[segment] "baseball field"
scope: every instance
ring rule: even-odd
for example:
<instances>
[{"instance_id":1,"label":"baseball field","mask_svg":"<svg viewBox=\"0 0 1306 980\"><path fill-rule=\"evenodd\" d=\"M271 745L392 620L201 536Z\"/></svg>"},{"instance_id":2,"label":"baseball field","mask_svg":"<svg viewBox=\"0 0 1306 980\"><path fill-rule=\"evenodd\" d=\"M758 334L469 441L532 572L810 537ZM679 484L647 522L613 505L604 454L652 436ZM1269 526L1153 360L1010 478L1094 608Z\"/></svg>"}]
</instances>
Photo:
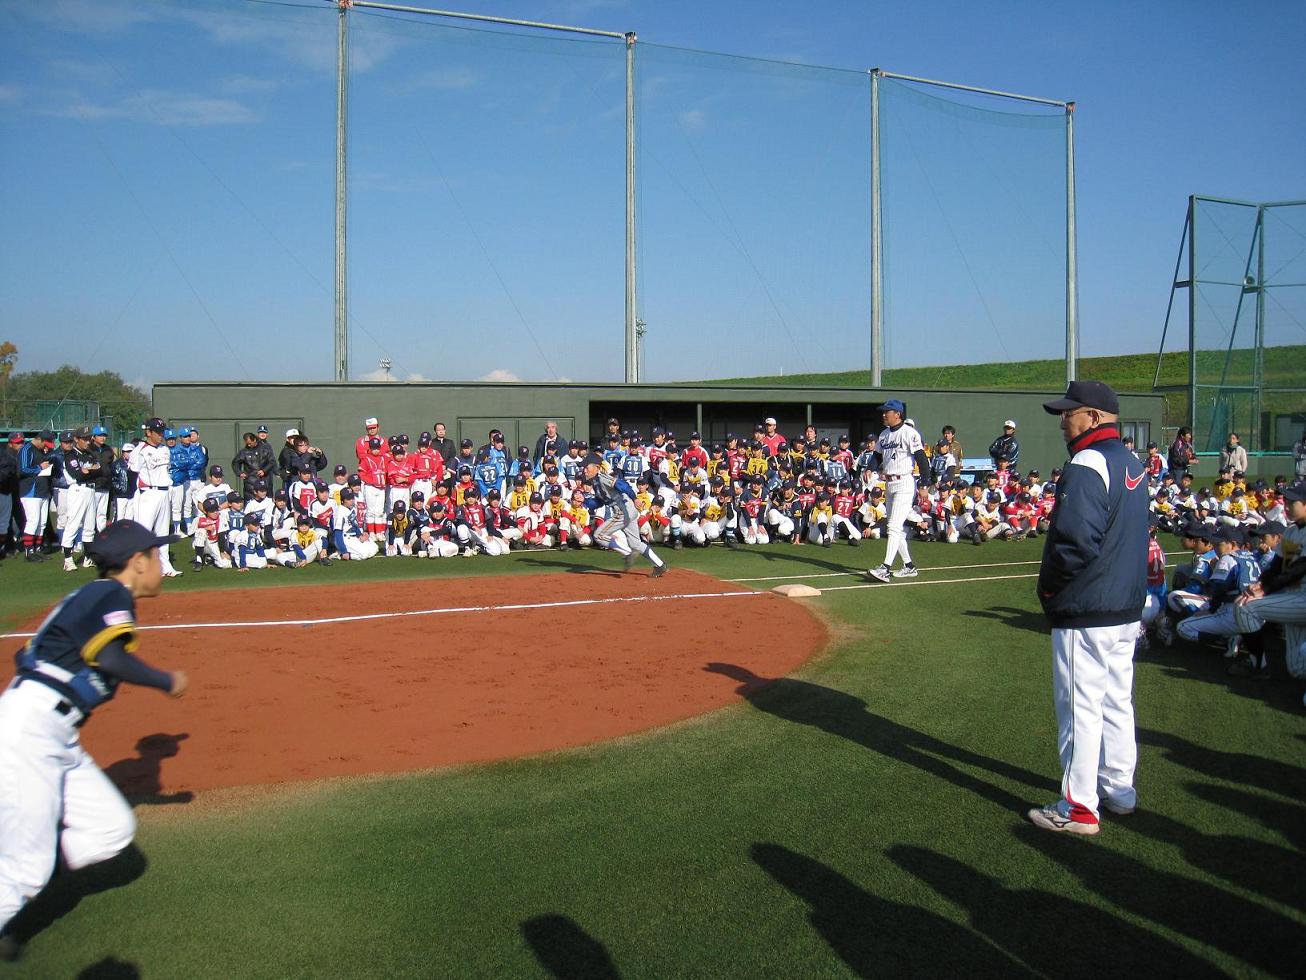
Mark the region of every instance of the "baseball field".
<instances>
[{"instance_id":1,"label":"baseball field","mask_svg":"<svg viewBox=\"0 0 1306 980\"><path fill-rule=\"evenodd\" d=\"M1028 825L1024 810L1059 796L1048 635L1033 596L1040 542L916 546L920 579L870 586L857 574L882 556L884 544L668 551L669 576L616 575L619 559L599 552L523 553L499 559L379 560L290 571L186 574L139 608L143 657L190 673L192 688L180 701L127 689L83 730L85 744L136 805L137 843L112 863L58 878L15 924L24 954L0 971L11 976L276 977L568 977L1002 975L1299 975L1306 939L1306 711L1279 658L1272 681L1227 677L1218 651L1152 650L1138 658L1139 811L1105 819L1100 836L1064 839ZM22 633L90 571L67 574L51 563L5 570L0 629ZM815 585L823 595L798 601L759 593L783 581ZM0 640L5 680L21 637Z\"/></svg>"}]
</instances>

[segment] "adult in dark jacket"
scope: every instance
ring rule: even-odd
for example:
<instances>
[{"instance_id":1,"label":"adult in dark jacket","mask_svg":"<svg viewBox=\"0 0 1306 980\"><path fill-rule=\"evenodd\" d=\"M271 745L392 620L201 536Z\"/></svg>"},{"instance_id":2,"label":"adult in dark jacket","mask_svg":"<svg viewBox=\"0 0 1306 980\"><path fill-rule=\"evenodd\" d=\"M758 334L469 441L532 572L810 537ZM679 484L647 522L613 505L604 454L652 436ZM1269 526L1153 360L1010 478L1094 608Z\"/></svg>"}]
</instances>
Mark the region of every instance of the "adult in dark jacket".
<instances>
[{"instance_id":1,"label":"adult in dark jacket","mask_svg":"<svg viewBox=\"0 0 1306 980\"><path fill-rule=\"evenodd\" d=\"M538 438L533 457L538 470L541 460L546 456L553 456L558 459L567 452L567 441L559 436L557 422L551 421L546 424L546 431Z\"/></svg>"},{"instance_id":2,"label":"adult in dark jacket","mask_svg":"<svg viewBox=\"0 0 1306 980\"><path fill-rule=\"evenodd\" d=\"M251 432L245 432L243 436L243 446L232 460L233 474L243 482L243 493L247 499L253 496L253 485L257 480L267 480L267 471L263 469L264 460L257 437Z\"/></svg>"},{"instance_id":3,"label":"adult in dark jacket","mask_svg":"<svg viewBox=\"0 0 1306 980\"><path fill-rule=\"evenodd\" d=\"M1058 416L1071 458L1061 473L1038 581L1038 596L1052 628L1054 700L1058 725L1058 747L1063 768L1062 798L1056 803L1029 811L1031 822L1045 830L1095 835L1099 829L1099 804L1115 814L1130 814L1138 802L1133 780L1137 756L1132 698L1133 658L1145 598L1149 502L1145 465L1119 440L1118 399L1112 388L1099 381L1074 381L1063 398L1044 404L1045 411Z\"/></svg>"},{"instance_id":4,"label":"adult in dark jacket","mask_svg":"<svg viewBox=\"0 0 1306 980\"><path fill-rule=\"evenodd\" d=\"M447 468L458 452L458 448L453 441L447 436L445 423L435 423L433 429L434 437L430 446L440 454Z\"/></svg>"},{"instance_id":5,"label":"adult in dark jacket","mask_svg":"<svg viewBox=\"0 0 1306 980\"><path fill-rule=\"evenodd\" d=\"M294 437L293 449L288 458L289 468L292 473L298 474L301 468L305 466L309 467L312 472L319 474L328 467L328 460L325 454L317 447L311 445L308 438L305 434L301 433Z\"/></svg>"},{"instance_id":6,"label":"adult in dark jacket","mask_svg":"<svg viewBox=\"0 0 1306 980\"><path fill-rule=\"evenodd\" d=\"M1176 483L1180 481L1182 477L1197 461L1197 457L1193 443L1193 434L1190 427L1181 427L1178 431L1175 441L1170 446L1167 456L1167 465L1170 473L1174 476Z\"/></svg>"},{"instance_id":7,"label":"adult in dark jacket","mask_svg":"<svg viewBox=\"0 0 1306 980\"><path fill-rule=\"evenodd\" d=\"M1004 422L1003 433L992 442L989 450L989 454L995 468L1000 461L1006 459L1009 469L1016 469L1019 458L1020 447L1016 435L1016 425L1014 420L1009 419Z\"/></svg>"},{"instance_id":8,"label":"adult in dark jacket","mask_svg":"<svg viewBox=\"0 0 1306 980\"><path fill-rule=\"evenodd\" d=\"M262 478L267 483L270 495L273 491L275 478L278 471L278 461L272 446L269 444L266 426L261 426L257 436L256 447L258 468L263 474Z\"/></svg>"},{"instance_id":9,"label":"adult in dark jacket","mask_svg":"<svg viewBox=\"0 0 1306 980\"><path fill-rule=\"evenodd\" d=\"M10 440L0 447L0 559L7 557L11 549L11 531L18 488L18 467L17 448L22 445L23 439L21 433L14 433Z\"/></svg>"}]
</instances>

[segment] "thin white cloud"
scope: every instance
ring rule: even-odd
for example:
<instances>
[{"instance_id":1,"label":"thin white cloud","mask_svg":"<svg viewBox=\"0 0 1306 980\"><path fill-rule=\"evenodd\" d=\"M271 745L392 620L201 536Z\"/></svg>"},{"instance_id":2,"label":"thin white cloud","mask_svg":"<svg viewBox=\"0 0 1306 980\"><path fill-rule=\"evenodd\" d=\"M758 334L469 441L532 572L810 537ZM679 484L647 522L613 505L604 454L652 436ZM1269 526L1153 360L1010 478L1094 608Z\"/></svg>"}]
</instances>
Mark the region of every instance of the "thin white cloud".
<instances>
[{"instance_id":1,"label":"thin white cloud","mask_svg":"<svg viewBox=\"0 0 1306 980\"><path fill-rule=\"evenodd\" d=\"M154 11L147 5L122 2L106 2L102 0L48 0L50 2L16 5L12 11L34 20L60 29L99 34L117 32L136 24L155 20Z\"/></svg>"},{"instance_id":2,"label":"thin white cloud","mask_svg":"<svg viewBox=\"0 0 1306 980\"><path fill-rule=\"evenodd\" d=\"M397 380L389 371L383 370L378 368L366 373L361 376L359 380L370 382L396 382Z\"/></svg>"},{"instance_id":3,"label":"thin white cloud","mask_svg":"<svg viewBox=\"0 0 1306 980\"><path fill-rule=\"evenodd\" d=\"M231 99L147 89L112 101L96 102L81 96L75 96L46 110L51 115L88 121L127 120L170 126L198 127L247 124L258 121L257 113L242 103Z\"/></svg>"},{"instance_id":4,"label":"thin white cloud","mask_svg":"<svg viewBox=\"0 0 1306 980\"><path fill-rule=\"evenodd\" d=\"M478 380L483 382L502 383L520 383L522 379L514 373L506 369L498 368L492 370Z\"/></svg>"},{"instance_id":5,"label":"thin white cloud","mask_svg":"<svg viewBox=\"0 0 1306 980\"><path fill-rule=\"evenodd\" d=\"M73 82L101 86L113 84L122 80L122 73L108 63L92 63L70 58L61 58L49 61L47 65L50 72L62 82Z\"/></svg>"},{"instance_id":6,"label":"thin white cloud","mask_svg":"<svg viewBox=\"0 0 1306 980\"><path fill-rule=\"evenodd\" d=\"M410 383L430 383L435 381L436 379L429 378L418 372L414 372L407 374L404 380Z\"/></svg>"},{"instance_id":7,"label":"thin white cloud","mask_svg":"<svg viewBox=\"0 0 1306 980\"><path fill-rule=\"evenodd\" d=\"M220 90L231 95L252 95L267 94L275 91L280 88L281 83L277 80L246 75L235 75L222 79L219 83Z\"/></svg>"},{"instance_id":8,"label":"thin white cloud","mask_svg":"<svg viewBox=\"0 0 1306 980\"><path fill-rule=\"evenodd\" d=\"M679 125L687 132L701 132L706 129L708 120L707 112L700 108L681 112L678 116Z\"/></svg>"}]
</instances>

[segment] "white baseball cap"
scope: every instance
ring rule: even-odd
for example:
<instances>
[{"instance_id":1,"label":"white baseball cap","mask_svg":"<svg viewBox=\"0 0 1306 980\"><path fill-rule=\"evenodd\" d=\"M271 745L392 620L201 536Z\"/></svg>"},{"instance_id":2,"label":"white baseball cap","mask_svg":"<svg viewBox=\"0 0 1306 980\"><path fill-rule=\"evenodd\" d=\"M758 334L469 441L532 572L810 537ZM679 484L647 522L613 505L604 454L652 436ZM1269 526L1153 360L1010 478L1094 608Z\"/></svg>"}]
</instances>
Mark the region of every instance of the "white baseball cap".
<instances>
[{"instance_id":1,"label":"white baseball cap","mask_svg":"<svg viewBox=\"0 0 1306 980\"><path fill-rule=\"evenodd\" d=\"M287 438L300 435L300 431L296 428L292 427L286 431L285 436Z\"/></svg>"},{"instance_id":2,"label":"white baseball cap","mask_svg":"<svg viewBox=\"0 0 1306 980\"><path fill-rule=\"evenodd\" d=\"M366 419L365 418L364 423L365 427L379 426L378 420L374 417L370 417Z\"/></svg>"},{"instance_id":3,"label":"white baseball cap","mask_svg":"<svg viewBox=\"0 0 1306 980\"><path fill-rule=\"evenodd\" d=\"M1004 427L1016 428L1016 421L1009 419L1004 422Z\"/></svg>"},{"instance_id":4,"label":"white baseball cap","mask_svg":"<svg viewBox=\"0 0 1306 980\"><path fill-rule=\"evenodd\" d=\"M776 419L773 417L768 417L764 420L764 424L769 425L774 425L778 424Z\"/></svg>"},{"instance_id":5,"label":"white baseball cap","mask_svg":"<svg viewBox=\"0 0 1306 980\"><path fill-rule=\"evenodd\" d=\"M122 444L121 451L124 453L129 453L135 450L135 444L129 441Z\"/></svg>"}]
</instances>

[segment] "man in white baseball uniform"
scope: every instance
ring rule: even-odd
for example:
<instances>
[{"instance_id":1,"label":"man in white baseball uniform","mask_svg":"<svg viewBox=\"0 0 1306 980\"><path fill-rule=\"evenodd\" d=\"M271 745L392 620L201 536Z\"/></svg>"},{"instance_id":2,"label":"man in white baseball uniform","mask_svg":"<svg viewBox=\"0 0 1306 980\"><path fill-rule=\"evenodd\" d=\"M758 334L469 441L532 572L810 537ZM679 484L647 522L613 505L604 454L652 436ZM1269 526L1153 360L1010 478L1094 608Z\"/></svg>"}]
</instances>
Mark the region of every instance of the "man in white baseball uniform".
<instances>
[{"instance_id":1,"label":"man in white baseball uniform","mask_svg":"<svg viewBox=\"0 0 1306 980\"><path fill-rule=\"evenodd\" d=\"M933 478L920 433L912 426L905 424L905 404L899 399L890 399L881 407L885 428L876 439L873 467L881 473L886 485L887 522L886 527L887 551L883 564L866 572L869 577L887 583L893 578L917 577L918 571L912 561L903 526L913 507L916 494L916 482L912 469L918 466L922 481L929 486ZM893 562L900 554L903 563L900 569L893 570Z\"/></svg>"},{"instance_id":2,"label":"man in white baseball uniform","mask_svg":"<svg viewBox=\"0 0 1306 980\"><path fill-rule=\"evenodd\" d=\"M1059 481L1036 590L1052 631L1054 705L1058 727L1058 749L1063 771L1061 799L1027 813L1032 824L1049 831L1091 835L1099 833L1099 804L1116 815L1130 815L1138 804L1134 778L1137 756L1132 695L1133 659L1145 599L1149 536L1147 468L1120 440L1117 422L1119 407L1115 391L1100 381L1073 381L1063 398L1043 404L1045 411L1058 417L1071 457Z\"/></svg>"},{"instance_id":3,"label":"man in white baseball uniform","mask_svg":"<svg viewBox=\"0 0 1306 980\"><path fill-rule=\"evenodd\" d=\"M145 440L133 453L129 462L129 468L136 480L136 491L134 496L133 519L159 537L167 536L170 530L171 451L164 441L165 422L161 419L152 417L145 425ZM164 544L158 549L164 577L178 577L181 573L171 564L168 545Z\"/></svg>"}]
</instances>

